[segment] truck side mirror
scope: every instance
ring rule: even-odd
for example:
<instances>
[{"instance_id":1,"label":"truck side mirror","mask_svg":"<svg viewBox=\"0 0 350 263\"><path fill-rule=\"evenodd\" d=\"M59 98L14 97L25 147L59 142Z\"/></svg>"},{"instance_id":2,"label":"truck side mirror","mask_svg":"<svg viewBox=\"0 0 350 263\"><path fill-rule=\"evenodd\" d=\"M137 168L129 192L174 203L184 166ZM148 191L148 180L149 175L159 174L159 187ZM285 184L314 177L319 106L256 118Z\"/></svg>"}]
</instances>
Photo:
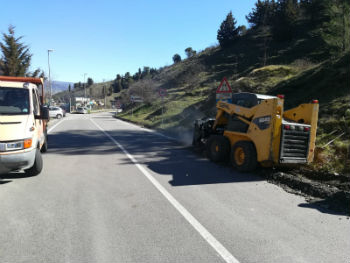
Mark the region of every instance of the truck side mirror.
<instances>
[{"instance_id":1,"label":"truck side mirror","mask_svg":"<svg viewBox=\"0 0 350 263\"><path fill-rule=\"evenodd\" d=\"M49 109L46 107L40 106L40 110L41 114L40 115L36 115L35 118L35 119L48 120L49 120Z\"/></svg>"}]
</instances>

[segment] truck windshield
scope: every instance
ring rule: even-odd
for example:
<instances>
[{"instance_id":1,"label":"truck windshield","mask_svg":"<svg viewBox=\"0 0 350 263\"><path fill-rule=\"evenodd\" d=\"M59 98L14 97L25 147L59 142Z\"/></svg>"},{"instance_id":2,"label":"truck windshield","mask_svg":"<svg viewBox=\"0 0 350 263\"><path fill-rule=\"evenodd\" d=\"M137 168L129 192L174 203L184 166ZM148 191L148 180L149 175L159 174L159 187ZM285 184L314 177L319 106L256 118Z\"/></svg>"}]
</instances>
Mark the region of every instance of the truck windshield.
<instances>
[{"instance_id":1,"label":"truck windshield","mask_svg":"<svg viewBox=\"0 0 350 263\"><path fill-rule=\"evenodd\" d=\"M29 114L29 91L28 89L20 88L16 88L0 87L0 115L20 115Z\"/></svg>"}]
</instances>

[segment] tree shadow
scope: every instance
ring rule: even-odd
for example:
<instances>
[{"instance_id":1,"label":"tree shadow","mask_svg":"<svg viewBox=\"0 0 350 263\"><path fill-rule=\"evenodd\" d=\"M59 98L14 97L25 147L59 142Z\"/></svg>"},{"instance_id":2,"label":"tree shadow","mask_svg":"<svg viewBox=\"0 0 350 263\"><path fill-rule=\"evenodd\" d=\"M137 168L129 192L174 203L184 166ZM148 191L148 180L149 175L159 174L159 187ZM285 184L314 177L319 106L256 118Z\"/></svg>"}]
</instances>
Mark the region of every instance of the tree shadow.
<instances>
[{"instance_id":1,"label":"tree shadow","mask_svg":"<svg viewBox=\"0 0 350 263\"><path fill-rule=\"evenodd\" d=\"M75 155L85 155L104 154L104 155L112 153L116 151L116 146L111 144L110 140L105 136L101 135L101 131L87 130L70 130L66 131L58 132L48 135L48 152L44 154L50 154Z\"/></svg>"},{"instance_id":2,"label":"tree shadow","mask_svg":"<svg viewBox=\"0 0 350 263\"><path fill-rule=\"evenodd\" d=\"M264 179L254 174L243 174L233 170L229 165L218 165L211 162L207 159L194 154L189 148L173 141L168 140L150 132L136 131L129 130L128 132L108 131L108 133L115 139L132 155L142 164L146 166L155 173L171 177L168 184L175 186L227 183L247 182L260 181ZM124 158L122 165L132 163L128 158Z\"/></svg>"},{"instance_id":3,"label":"tree shadow","mask_svg":"<svg viewBox=\"0 0 350 263\"><path fill-rule=\"evenodd\" d=\"M243 182L264 180L262 178L252 174L242 174L235 171L229 166L215 164L206 159L194 154L188 147L162 137L154 133L142 130L126 129L107 131L109 135L117 141L131 154L136 158L138 162L146 166L155 173L171 177L169 184L176 186L207 184ZM106 155L118 153L124 154L121 149L111 142L110 139L98 130L70 130L49 134L48 138L49 146L48 154L71 155ZM133 164L126 156L119 165Z\"/></svg>"},{"instance_id":4,"label":"tree shadow","mask_svg":"<svg viewBox=\"0 0 350 263\"><path fill-rule=\"evenodd\" d=\"M298 205L300 207L306 208L315 209L323 213L331 214L336 215L350 215L350 205L347 200L348 200L345 195L345 193L339 192L338 192L329 197L322 199L312 200L307 203L303 203Z\"/></svg>"}]
</instances>

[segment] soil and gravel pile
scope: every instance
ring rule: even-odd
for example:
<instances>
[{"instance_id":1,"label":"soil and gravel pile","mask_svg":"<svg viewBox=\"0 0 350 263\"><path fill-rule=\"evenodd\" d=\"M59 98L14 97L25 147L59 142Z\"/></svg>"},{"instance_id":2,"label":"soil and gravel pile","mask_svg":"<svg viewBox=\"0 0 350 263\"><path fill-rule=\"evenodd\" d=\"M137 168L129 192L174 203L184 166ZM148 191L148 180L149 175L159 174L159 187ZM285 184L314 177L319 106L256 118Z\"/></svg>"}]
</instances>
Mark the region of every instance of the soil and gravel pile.
<instances>
[{"instance_id":1,"label":"soil and gravel pile","mask_svg":"<svg viewBox=\"0 0 350 263\"><path fill-rule=\"evenodd\" d=\"M350 175L343 175L335 173L321 173L308 170L302 167L302 168L286 171L282 169L264 169L259 172L258 173L270 182L277 184L289 192L305 196L307 201L311 204L319 206L321 211L330 210L337 213L350 215Z\"/></svg>"}]
</instances>

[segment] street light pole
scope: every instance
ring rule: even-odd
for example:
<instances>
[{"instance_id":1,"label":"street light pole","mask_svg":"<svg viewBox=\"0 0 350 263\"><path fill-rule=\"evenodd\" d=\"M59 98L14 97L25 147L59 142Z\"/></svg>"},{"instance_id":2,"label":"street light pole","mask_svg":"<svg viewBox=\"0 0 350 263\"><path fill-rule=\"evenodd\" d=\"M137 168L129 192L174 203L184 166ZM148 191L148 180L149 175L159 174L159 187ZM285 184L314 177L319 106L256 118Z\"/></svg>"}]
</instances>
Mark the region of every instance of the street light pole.
<instances>
[{"instance_id":1,"label":"street light pole","mask_svg":"<svg viewBox=\"0 0 350 263\"><path fill-rule=\"evenodd\" d=\"M88 73L84 73L84 80L83 84L84 88L84 101L86 104L86 91L85 78L87 74Z\"/></svg>"},{"instance_id":2,"label":"street light pole","mask_svg":"<svg viewBox=\"0 0 350 263\"><path fill-rule=\"evenodd\" d=\"M104 102L104 107L106 110L106 90L105 79L102 80L103 84L103 88Z\"/></svg>"},{"instance_id":3,"label":"street light pole","mask_svg":"<svg viewBox=\"0 0 350 263\"><path fill-rule=\"evenodd\" d=\"M52 52L55 50L51 49L46 50L48 51L48 62L49 76L49 80L50 94L50 98L49 105L51 105L52 97L52 87L51 83L50 70L50 52Z\"/></svg>"}]
</instances>

